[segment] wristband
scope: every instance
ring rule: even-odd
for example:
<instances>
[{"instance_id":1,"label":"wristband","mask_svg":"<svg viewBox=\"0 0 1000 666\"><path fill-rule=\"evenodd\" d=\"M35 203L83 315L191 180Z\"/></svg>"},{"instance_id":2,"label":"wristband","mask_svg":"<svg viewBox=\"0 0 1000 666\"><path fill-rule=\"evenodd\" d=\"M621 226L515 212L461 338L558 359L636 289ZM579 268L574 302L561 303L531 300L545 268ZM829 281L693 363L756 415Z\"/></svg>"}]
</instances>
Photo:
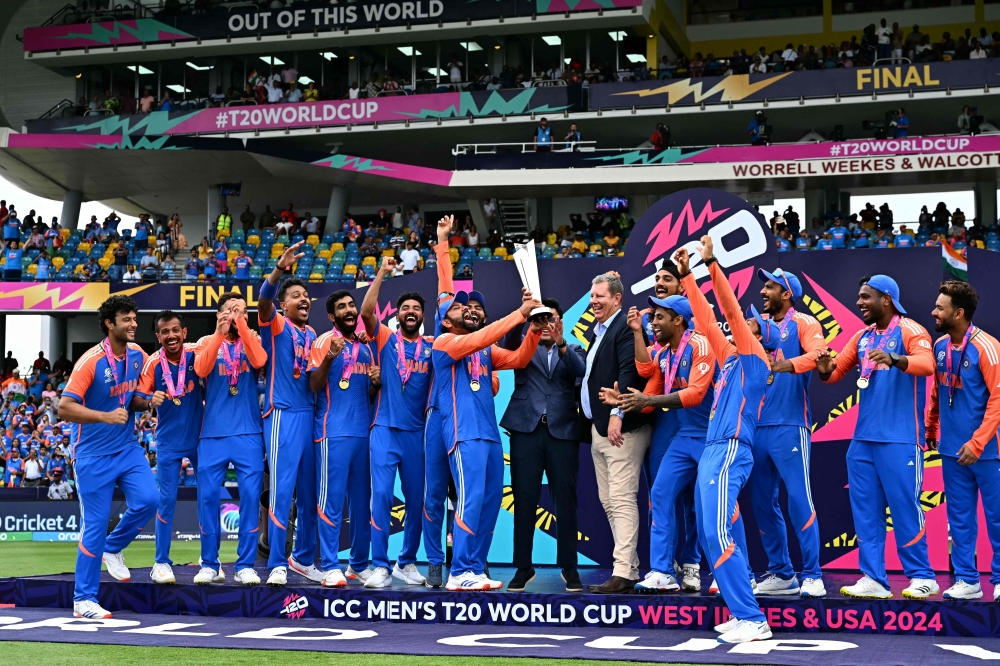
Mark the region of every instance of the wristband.
<instances>
[{"instance_id":1,"label":"wristband","mask_svg":"<svg viewBox=\"0 0 1000 666\"><path fill-rule=\"evenodd\" d=\"M277 296L278 286L270 283L268 279L265 279L260 289L258 298L272 300Z\"/></svg>"},{"instance_id":2,"label":"wristband","mask_svg":"<svg viewBox=\"0 0 1000 666\"><path fill-rule=\"evenodd\" d=\"M704 265L707 267L711 265L711 264L716 262L719 260L714 256L704 261Z\"/></svg>"}]
</instances>

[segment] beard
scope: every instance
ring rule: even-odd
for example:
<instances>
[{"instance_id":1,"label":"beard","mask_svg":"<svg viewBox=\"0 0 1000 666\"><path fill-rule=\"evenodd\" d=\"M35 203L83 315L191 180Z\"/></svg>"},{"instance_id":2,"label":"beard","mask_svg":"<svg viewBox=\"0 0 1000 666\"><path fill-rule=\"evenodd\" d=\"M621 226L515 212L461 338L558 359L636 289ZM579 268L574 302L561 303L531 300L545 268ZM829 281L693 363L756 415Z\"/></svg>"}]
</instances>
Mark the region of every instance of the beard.
<instances>
[{"instance_id":1,"label":"beard","mask_svg":"<svg viewBox=\"0 0 1000 666\"><path fill-rule=\"evenodd\" d=\"M446 320L450 322L454 332L473 332L475 328L470 328L471 322L460 316L453 316L450 314L446 314Z\"/></svg>"},{"instance_id":2,"label":"beard","mask_svg":"<svg viewBox=\"0 0 1000 666\"><path fill-rule=\"evenodd\" d=\"M419 332L420 329L423 324L423 318L421 317L412 322L405 320L399 321L399 327L403 334L410 337L416 336Z\"/></svg>"},{"instance_id":3,"label":"beard","mask_svg":"<svg viewBox=\"0 0 1000 666\"><path fill-rule=\"evenodd\" d=\"M345 317L341 317L334 315L334 324L345 336L354 334L357 321L356 316ZM348 319L351 323L346 323Z\"/></svg>"}]
</instances>

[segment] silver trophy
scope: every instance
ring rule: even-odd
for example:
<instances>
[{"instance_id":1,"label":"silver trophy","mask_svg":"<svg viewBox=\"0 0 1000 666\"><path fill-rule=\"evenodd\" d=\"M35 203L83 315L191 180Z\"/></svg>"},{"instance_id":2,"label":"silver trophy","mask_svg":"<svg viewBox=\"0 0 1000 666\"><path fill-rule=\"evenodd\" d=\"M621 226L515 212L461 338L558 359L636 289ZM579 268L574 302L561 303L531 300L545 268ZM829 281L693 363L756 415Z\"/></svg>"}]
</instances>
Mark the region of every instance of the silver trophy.
<instances>
[{"instance_id":1,"label":"silver trophy","mask_svg":"<svg viewBox=\"0 0 1000 666\"><path fill-rule=\"evenodd\" d=\"M524 244L515 244L514 261L519 273L523 286L530 291L534 298L541 301L540 285L534 239ZM529 315L529 319L537 315L551 314L551 309L543 306L533 309Z\"/></svg>"}]
</instances>

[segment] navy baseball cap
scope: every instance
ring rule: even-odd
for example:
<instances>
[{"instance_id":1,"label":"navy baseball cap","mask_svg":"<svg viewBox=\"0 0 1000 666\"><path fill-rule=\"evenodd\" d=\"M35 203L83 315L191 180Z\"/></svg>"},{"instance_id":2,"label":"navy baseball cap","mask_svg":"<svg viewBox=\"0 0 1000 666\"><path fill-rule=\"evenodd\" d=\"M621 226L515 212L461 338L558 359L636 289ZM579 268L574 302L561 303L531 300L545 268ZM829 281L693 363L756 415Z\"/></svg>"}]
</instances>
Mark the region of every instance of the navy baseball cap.
<instances>
[{"instance_id":1,"label":"navy baseball cap","mask_svg":"<svg viewBox=\"0 0 1000 666\"><path fill-rule=\"evenodd\" d=\"M484 310L486 309L486 302L484 297L482 293L478 291L474 290L469 292L468 293L468 301L476 301L481 305Z\"/></svg>"},{"instance_id":2,"label":"navy baseball cap","mask_svg":"<svg viewBox=\"0 0 1000 666\"><path fill-rule=\"evenodd\" d=\"M899 314L908 314L899 301L900 292L896 281L887 275L879 274L872 277L865 283L873 289L890 296L892 302Z\"/></svg>"},{"instance_id":3,"label":"navy baseball cap","mask_svg":"<svg viewBox=\"0 0 1000 666\"><path fill-rule=\"evenodd\" d=\"M663 299L658 299L654 297L648 297L648 302L651 308L658 307L668 308L677 314L683 317L686 323L690 325L693 318L693 311L687 298L679 295L673 295Z\"/></svg>"},{"instance_id":4,"label":"navy baseball cap","mask_svg":"<svg viewBox=\"0 0 1000 666\"><path fill-rule=\"evenodd\" d=\"M751 305L747 311L747 317L755 319L760 327L762 345L766 350L771 351L777 348L780 341L780 330L773 320L765 319L760 315L755 306Z\"/></svg>"},{"instance_id":5,"label":"navy baseball cap","mask_svg":"<svg viewBox=\"0 0 1000 666\"><path fill-rule=\"evenodd\" d=\"M439 303L438 308L438 313L441 320L445 319L448 311L456 300L463 306L468 304L469 300L469 294L463 291L458 291L454 296L448 297Z\"/></svg>"},{"instance_id":6,"label":"navy baseball cap","mask_svg":"<svg viewBox=\"0 0 1000 666\"><path fill-rule=\"evenodd\" d=\"M797 300L801 298L803 292L800 280L793 273L787 272L780 268L776 268L773 272L769 272L763 269L759 269L758 276L763 282L771 281L783 286L793 294L793 298Z\"/></svg>"}]
</instances>

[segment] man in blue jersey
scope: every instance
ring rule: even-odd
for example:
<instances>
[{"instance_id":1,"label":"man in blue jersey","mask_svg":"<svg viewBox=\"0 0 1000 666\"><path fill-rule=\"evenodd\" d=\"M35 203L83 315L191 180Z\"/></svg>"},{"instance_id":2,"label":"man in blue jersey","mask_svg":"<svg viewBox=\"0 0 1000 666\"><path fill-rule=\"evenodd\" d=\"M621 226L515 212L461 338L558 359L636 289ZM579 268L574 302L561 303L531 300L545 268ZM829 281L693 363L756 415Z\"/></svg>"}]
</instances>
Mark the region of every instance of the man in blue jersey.
<instances>
[{"instance_id":1,"label":"man in blue jersey","mask_svg":"<svg viewBox=\"0 0 1000 666\"><path fill-rule=\"evenodd\" d=\"M364 586L368 588L390 587L392 577L411 585L423 585L426 581L415 565L420 539L423 508L425 411L432 381L431 364L432 337L419 335L423 325L425 300L418 292L405 292L396 302L397 331L391 332L376 316L379 291L383 280L397 265L393 258L385 258L363 301L361 315L368 337L375 343L378 366L384 371L380 376L381 387L376 399L375 412L370 440L372 492L372 549L374 572ZM403 543L390 577L388 553L389 531L397 469L405 504Z\"/></svg>"},{"instance_id":2,"label":"man in blue jersey","mask_svg":"<svg viewBox=\"0 0 1000 666\"><path fill-rule=\"evenodd\" d=\"M234 466L241 494L240 516L235 581L246 586L259 584L260 580L253 567L256 555L259 514L258 503L264 474L264 452L261 420L256 387L258 370L264 366L267 358L258 334L249 327L245 300L239 292L229 292L219 298L216 332L200 339L195 350L195 373L205 380L205 418L201 427L198 451L198 508L201 531L201 568L194 578L194 584L205 585L226 580L219 559L220 531L220 492L230 464Z\"/></svg>"},{"instance_id":3,"label":"man in blue jersey","mask_svg":"<svg viewBox=\"0 0 1000 666\"><path fill-rule=\"evenodd\" d=\"M196 470L199 434L204 416L202 382L194 370L196 344L186 344L187 330L181 314L165 309L154 317L154 333L162 348L149 357L143 368L139 390L146 395L161 393L165 397L157 410L156 447L158 466L160 499L155 521L156 543L155 563L150 575L154 583L171 584L176 582L169 553L173 534L172 522L177 499L177 488L182 461L189 457Z\"/></svg>"},{"instance_id":4,"label":"man in blue jersey","mask_svg":"<svg viewBox=\"0 0 1000 666\"><path fill-rule=\"evenodd\" d=\"M802 286L796 275L778 268L771 272L760 269L757 276L765 283L761 291L765 316L778 325L779 337L776 348L771 352L772 372L768 379L753 446L754 466L749 481L750 494L764 549L768 556L768 576L757 584L757 595L800 595L804 597L822 597L826 595L820 564L820 532L811 493L810 470L812 425L808 389L817 356L827 348L821 325L813 316L795 311L794 305L802 299ZM802 554L802 581L801 586L789 557L786 526L778 501L779 481L784 483L788 496L789 512Z\"/></svg>"},{"instance_id":5,"label":"man in blue jersey","mask_svg":"<svg viewBox=\"0 0 1000 666\"><path fill-rule=\"evenodd\" d=\"M720 643L738 643L768 639L772 634L767 622L756 601L748 575L748 557L734 532L743 528L736 520L738 513L737 496L749 477L753 464L752 447L757 424L758 410L763 398L769 369L769 360L760 339L761 330L755 319L744 320L736 295L714 256L712 238L706 235L702 237L701 257L708 269L719 306L730 328L732 343L726 339L709 304L690 271L688 251L682 247L675 256L693 314L696 330L707 338L721 368L710 412L705 449L698 465L698 500L700 537L722 594L734 619L717 627Z\"/></svg>"},{"instance_id":6,"label":"man in blue jersey","mask_svg":"<svg viewBox=\"0 0 1000 666\"><path fill-rule=\"evenodd\" d=\"M936 370L926 422L926 441L929 448L940 452L947 500L946 504L952 546L951 556L956 578L955 584L943 593L944 598L962 600L977 599L983 596L976 559L978 540L978 503L981 496L989 541L993 551L990 580L993 585L993 599L1000 602L1000 445L1000 342L971 323L979 302L976 290L966 282L948 281L941 285L933 313L936 331L945 334L936 341L934 351Z\"/></svg>"},{"instance_id":7,"label":"man in blue jersey","mask_svg":"<svg viewBox=\"0 0 1000 666\"><path fill-rule=\"evenodd\" d=\"M312 432L317 456L314 482L317 487L321 568L325 574L321 584L326 587L346 587L348 578L366 583L375 575L368 567L372 528L369 441L371 421L371 402L378 390L380 373L372 346L356 335L358 314L353 296L346 290L337 290L328 297L325 308L335 327L319 337L312 347L308 366L309 388L318 396ZM345 493L348 497L351 552L347 573L342 572L339 561L340 541Z\"/></svg>"},{"instance_id":8,"label":"man in blue jersey","mask_svg":"<svg viewBox=\"0 0 1000 666\"><path fill-rule=\"evenodd\" d=\"M322 582L324 574L315 564L317 529L315 448L312 443L314 398L306 371L316 334L308 325L310 298L305 284L297 277L282 281L285 271L303 257L301 241L287 248L262 285L258 299L258 316L263 347L268 357L264 372L264 437L269 469L269 585L279 586L287 583L287 568L314 582ZM292 556L285 558L285 543L293 492L296 506L296 526ZM276 313L275 299L282 310Z\"/></svg>"},{"instance_id":9,"label":"man in blue jersey","mask_svg":"<svg viewBox=\"0 0 1000 666\"><path fill-rule=\"evenodd\" d=\"M250 278L250 267L254 265L252 258L248 257L245 250L241 248L237 256L234 260L234 264L235 268L234 273L234 279L238 281L248 281Z\"/></svg>"},{"instance_id":10,"label":"man in blue jersey","mask_svg":"<svg viewBox=\"0 0 1000 666\"><path fill-rule=\"evenodd\" d=\"M926 599L940 590L929 562L923 510L920 503L924 463L924 435L925 377L934 374L934 358L930 337L924 328L905 315L896 282L886 274L862 278L857 304L866 327L852 337L835 359L823 351L816 360L821 381L835 383L856 366L860 366L860 377L856 380L860 391L857 423L847 455L849 489L853 518L859 544L859 567L863 575L856 584L840 589L845 596L876 599L892 597L885 568L886 508L890 509L897 552L910 585L902 592L905 598Z\"/></svg>"},{"instance_id":11,"label":"man in blue jersey","mask_svg":"<svg viewBox=\"0 0 1000 666\"><path fill-rule=\"evenodd\" d=\"M108 618L112 615L97 603L102 558L113 578L125 581L131 579L121 551L134 539L156 511L158 499L155 483L143 450L137 443L134 431L134 414L161 405L164 395L145 396L138 392L139 376L147 356L134 342L137 325L137 306L130 297L115 294L99 307L98 316L101 331L106 337L77 361L59 404L59 418L79 425L75 434L73 457L81 510L81 526L75 575L74 616L88 618ZM107 529L115 485L125 492L127 509L112 533L108 536Z\"/></svg>"}]
</instances>

